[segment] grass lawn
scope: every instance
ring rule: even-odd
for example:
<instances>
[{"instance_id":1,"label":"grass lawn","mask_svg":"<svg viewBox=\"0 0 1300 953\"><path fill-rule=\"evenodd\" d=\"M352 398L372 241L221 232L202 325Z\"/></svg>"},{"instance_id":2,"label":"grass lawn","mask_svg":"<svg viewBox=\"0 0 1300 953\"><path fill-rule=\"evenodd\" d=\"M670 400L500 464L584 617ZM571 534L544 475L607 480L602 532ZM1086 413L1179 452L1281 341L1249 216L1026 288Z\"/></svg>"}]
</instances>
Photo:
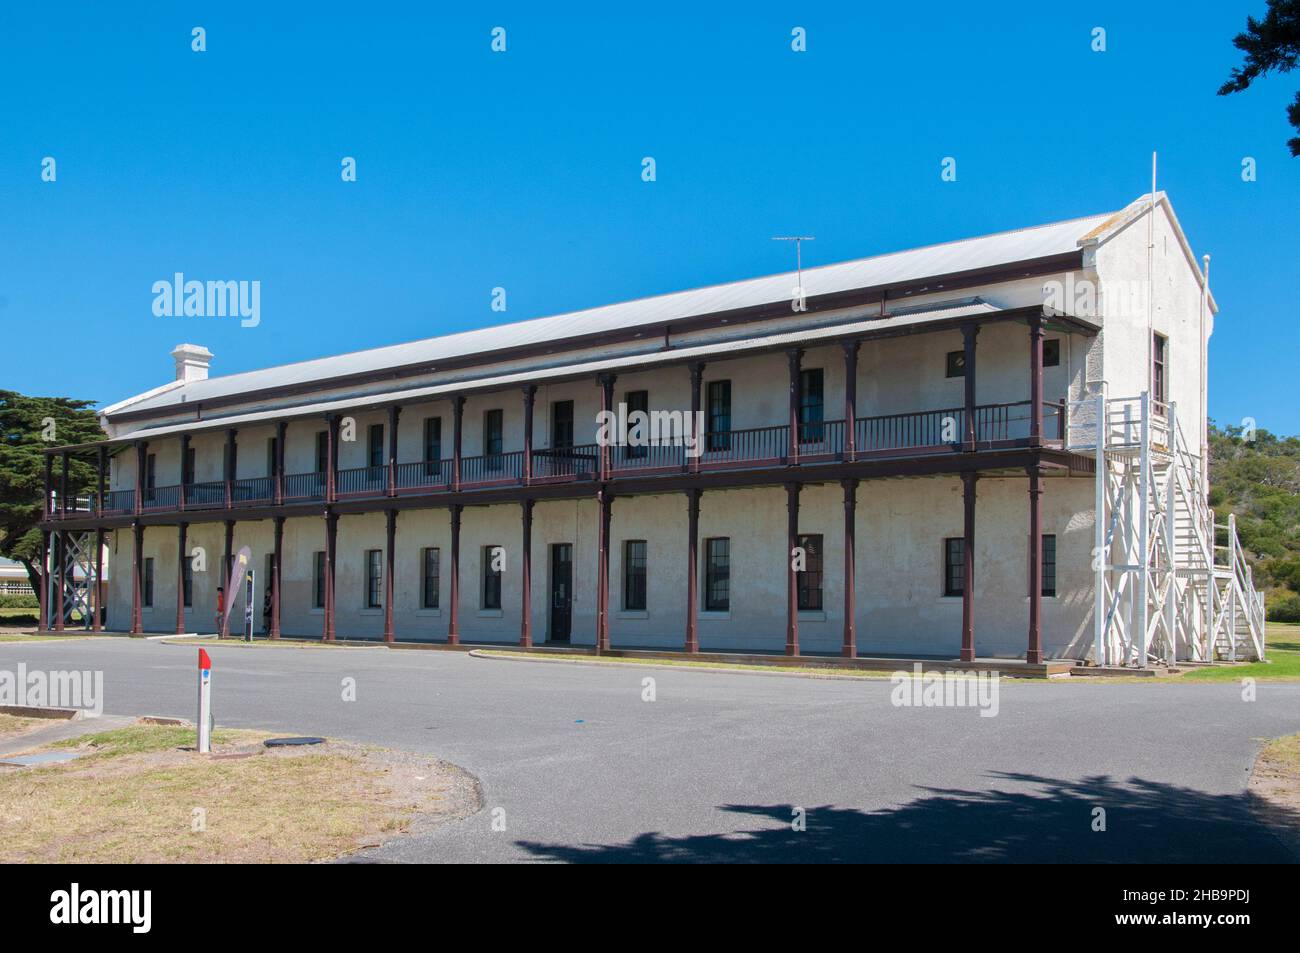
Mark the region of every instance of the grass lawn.
<instances>
[{"instance_id":1,"label":"grass lawn","mask_svg":"<svg viewBox=\"0 0 1300 953\"><path fill-rule=\"evenodd\" d=\"M305 862L333 859L384 841L412 827L419 829L473 812L482 805L476 782L460 769L428 757L337 742L313 747L266 749L260 743L268 735L252 731L216 730L213 756L196 754L194 728L137 725L61 742L56 746L86 751L83 757L65 764L0 772L0 863Z\"/></svg>"},{"instance_id":2,"label":"grass lawn","mask_svg":"<svg viewBox=\"0 0 1300 953\"><path fill-rule=\"evenodd\" d=\"M1269 825L1300 859L1300 733L1276 739L1268 743L1261 752L1252 771L1249 787L1253 807L1262 821Z\"/></svg>"},{"instance_id":3,"label":"grass lawn","mask_svg":"<svg viewBox=\"0 0 1300 953\"><path fill-rule=\"evenodd\" d=\"M1179 678L1183 681L1237 681L1248 676L1259 680L1300 679L1300 624L1269 622L1267 626L1265 650L1268 661L1243 665L1189 670Z\"/></svg>"},{"instance_id":4,"label":"grass lawn","mask_svg":"<svg viewBox=\"0 0 1300 953\"><path fill-rule=\"evenodd\" d=\"M58 723L47 719L24 717L0 713L0 740L6 740L41 726L46 726Z\"/></svg>"}]
</instances>

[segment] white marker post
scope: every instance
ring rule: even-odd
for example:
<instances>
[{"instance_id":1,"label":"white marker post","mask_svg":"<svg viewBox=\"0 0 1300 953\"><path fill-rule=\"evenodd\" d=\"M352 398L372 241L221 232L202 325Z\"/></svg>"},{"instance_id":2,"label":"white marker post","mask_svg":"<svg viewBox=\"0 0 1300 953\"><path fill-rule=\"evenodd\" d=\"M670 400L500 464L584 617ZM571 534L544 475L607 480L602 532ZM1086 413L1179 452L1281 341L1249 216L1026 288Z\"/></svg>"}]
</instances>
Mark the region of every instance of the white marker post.
<instances>
[{"instance_id":1,"label":"white marker post","mask_svg":"<svg viewBox=\"0 0 1300 953\"><path fill-rule=\"evenodd\" d=\"M255 571L250 569L246 574L246 581L245 630L245 642L253 642L254 599L255 593Z\"/></svg>"},{"instance_id":2,"label":"white marker post","mask_svg":"<svg viewBox=\"0 0 1300 953\"><path fill-rule=\"evenodd\" d=\"M213 725L210 694L212 665L209 657L204 649L200 647L198 660L199 668L197 734L197 750L201 753L211 753L211 737Z\"/></svg>"}]
</instances>

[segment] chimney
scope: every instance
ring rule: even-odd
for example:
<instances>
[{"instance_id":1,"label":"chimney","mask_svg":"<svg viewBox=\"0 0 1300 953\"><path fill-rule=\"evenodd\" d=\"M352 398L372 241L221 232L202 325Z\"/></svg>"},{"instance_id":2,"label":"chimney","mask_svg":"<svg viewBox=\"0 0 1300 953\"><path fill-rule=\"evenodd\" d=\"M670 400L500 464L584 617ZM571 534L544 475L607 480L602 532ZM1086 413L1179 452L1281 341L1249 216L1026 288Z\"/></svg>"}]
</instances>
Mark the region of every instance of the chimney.
<instances>
[{"instance_id":1,"label":"chimney","mask_svg":"<svg viewBox=\"0 0 1300 953\"><path fill-rule=\"evenodd\" d=\"M187 382L204 380L208 378L209 365L213 355L205 346L185 343L178 345L171 353L175 362L175 380Z\"/></svg>"}]
</instances>

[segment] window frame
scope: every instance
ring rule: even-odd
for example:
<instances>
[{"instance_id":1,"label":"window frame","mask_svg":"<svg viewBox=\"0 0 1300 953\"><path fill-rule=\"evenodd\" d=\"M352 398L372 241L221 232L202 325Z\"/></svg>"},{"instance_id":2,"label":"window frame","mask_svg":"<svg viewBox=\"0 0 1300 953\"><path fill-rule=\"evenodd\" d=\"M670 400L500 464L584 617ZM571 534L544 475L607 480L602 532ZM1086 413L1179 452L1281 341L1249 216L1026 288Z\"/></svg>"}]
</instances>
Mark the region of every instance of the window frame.
<instances>
[{"instance_id":1,"label":"window frame","mask_svg":"<svg viewBox=\"0 0 1300 953\"><path fill-rule=\"evenodd\" d=\"M728 378L706 381L705 394L705 421L706 451L724 451L730 449L732 428L732 381Z\"/></svg>"},{"instance_id":2,"label":"window frame","mask_svg":"<svg viewBox=\"0 0 1300 953\"><path fill-rule=\"evenodd\" d=\"M141 582L141 608L153 608L154 602L154 557L144 557Z\"/></svg>"},{"instance_id":3,"label":"window frame","mask_svg":"<svg viewBox=\"0 0 1300 953\"><path fill-rule=\"evenodd\" d=\"M365 609L378 609L383 608L383 572L384 568L383 559L384 551L380 549L365 549L364 600L363 604Z\"/></svg>"},{"instance_id":4,"label":"window frame","mask_svg":"<svg viewBox=\"0 0 1300 953\"><path fill-rule=\"evenodd\" d=\"M1161 405L1166 405L1169 389L1168 373L1169 367L1168 353L1169 349L1169 338L1153 330L1152 334L1150 380L1152 399ZM1160 412L1160 408L1156 408L1156 412Z\"/></svg>"},{"instance_id":5,"label":"window frame","mask_svg":"<svg viewBox=\"0 0 1300 953\"><path fill-rule=\"evenodd\" d=\"M965 537L945 537L943 541L943 598L964 598L966 588L965 569Z\"/></svg>"},{"instance_id":6,"label":"window frame","mask_svg":"<svg viewBox=\"0 0 1300 953\"><path fill-rule=\"evenodd\" d=\"M965 353L964 349L951 351L946 352L945 359L945 379L961 379L966 376Z\"/></svg>"},{"instance_id":7,"label":"window frame","mask_svg":"<svg viewBox=\"0 0 1300 953\"><path fill-rule=\"evenodd\" d=\"M326 574L325 557L325 550L313 552L313 580L312 609L324 609L325 605Z\"/></svg>"},{"instance_id":8,"label":"window frame","mask_svg":"<svg viewBox=\"0 0 1300 953\"><path fill-rule=\"evenodd\" d=\"M629 612L648 612L648 545L645 539L627 539L623 545L623 610Z\"/></svg>"},{"instance_id":9,"label":"window frame","mask_svg":"<svg viewBox=\"0 0 1300 953\"><path fill-rule=\"evenodd\" d=\"M799 534L797 538L799 546L805 550L805 569L796 572L797 610L802 611L819 612L824 611L824 534ZM814 551L816 556L816 564L814 569L813 559ZM816 540L815 546L808 545ZM815 593L815 599L811 598Z\"/></svg>"},{"instance_id":10,"label":"window frame","mask_svg":"<svg viewBox=\"0 0 1300 953\"><path fill-rule=\"evenodd\" d=\"M440 547L434 546L422 547L421 554L421 608L427 610L435 610L440 608L439 592L440 588ZM430 558L432 554L432 574L430 574Z\"/></svg>"},{"instance_id":11,"label":"window frame","mask_svg":"<svg viewBox=\"0 0 1300 953\"><path fill-rule=\"evenodd\" d=\"M503 573L493 568L492 553L498 549L505 549L499 544L486 544L481 549L481 558L480 607L481 611L503 611L502 584Z\"/></svg>"},{"instance_id":12,"label":"window frame","mask_svg":"<svg viewBox=\"0 0 1300 953\"><path fill-rule=\"evenodd\" d=\"M645 389L625 392L624 399L629 421L633 412L640 411L648 416L646 426L647 432L645 436L648 437L649 392ZM624 445L622 449L625 458L633 459L647 458L649 447L645 444L633 446L628 443L628 436L629 426L622 436Z\"/></svg>"},{"instance_id":13,"label":"window frame","mask_svg":"<svg viewBox=\"0 0 1300 953\"><path fill-rule=\"evenodd\" d=\"M730 537L710 537L705 539L704 584L701 588L704 602L703 610L707 612L730 612ZM717 590L722 590L723 594L720 599L714 597ZM715 552L715 547L722 546L722 552ZM719 558L724 561L719 564Z\"/></svg>"}]
</instances>

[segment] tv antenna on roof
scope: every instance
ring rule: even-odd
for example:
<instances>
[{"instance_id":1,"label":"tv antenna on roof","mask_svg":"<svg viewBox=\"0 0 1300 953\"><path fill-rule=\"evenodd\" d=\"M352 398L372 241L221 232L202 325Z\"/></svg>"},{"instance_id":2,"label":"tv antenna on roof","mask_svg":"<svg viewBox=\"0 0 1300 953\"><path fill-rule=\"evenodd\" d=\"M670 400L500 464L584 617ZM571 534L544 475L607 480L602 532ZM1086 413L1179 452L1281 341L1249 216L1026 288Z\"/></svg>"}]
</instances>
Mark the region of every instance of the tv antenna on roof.
<instances>
[{"instance_id":1,"label":"tv antenna on roof","mask_svg":"<svg viewBox=\"0 0 1300 953\"><path fill-rule=\"evenodd\" d=\"M806 307L801 270L801 242L815 240L815 236L775 236L771 240L780 241L794 241L796 249L796 263L797 283L792 301L792 306L795 311L807 311Z\"/></svg>"}]
</instances>

